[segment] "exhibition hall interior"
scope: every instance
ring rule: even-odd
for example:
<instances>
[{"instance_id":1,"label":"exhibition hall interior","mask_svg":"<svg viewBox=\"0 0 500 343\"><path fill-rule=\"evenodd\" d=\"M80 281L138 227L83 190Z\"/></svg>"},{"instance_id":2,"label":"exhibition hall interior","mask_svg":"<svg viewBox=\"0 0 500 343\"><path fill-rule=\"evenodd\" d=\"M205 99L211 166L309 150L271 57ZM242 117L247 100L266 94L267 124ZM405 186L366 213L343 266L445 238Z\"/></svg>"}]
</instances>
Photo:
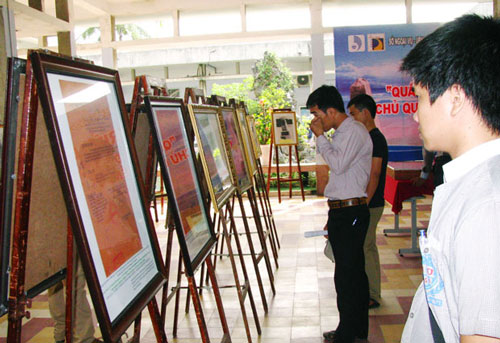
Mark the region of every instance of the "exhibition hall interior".
<instances>
[{"instance_id":1,"label":"exhibition hall interior","mask_svg":"<svg viewBox=\"0 0 500 343\"><path fill-rule=\"evenodd\" d=\"M359 204L327 201L330 166L319 153L307 97L322 85L336 86L349 116L355 117L348 103L362 93L374 100L374 123L385 137L387 150L379 188L378 223L371 224L377 264L364 263L369 284L368 336L356 338L354 342L399 343L415 292L422 281L422 260L417 234L428 227L437 175L427 176L422 138L414 118L418 105L411 79L399 71L400 63L410 50L437 27L465 14L500 17L500 0L0 0L0 139L1 148L0 215L0 343L93 342L153 343L228 342L296 343L335 342L326 332L336 329L340 319L334 275L336 264L328 231L329 209ZM331 139L333 130L324 134Z\"/></svg>"}]
</instances>

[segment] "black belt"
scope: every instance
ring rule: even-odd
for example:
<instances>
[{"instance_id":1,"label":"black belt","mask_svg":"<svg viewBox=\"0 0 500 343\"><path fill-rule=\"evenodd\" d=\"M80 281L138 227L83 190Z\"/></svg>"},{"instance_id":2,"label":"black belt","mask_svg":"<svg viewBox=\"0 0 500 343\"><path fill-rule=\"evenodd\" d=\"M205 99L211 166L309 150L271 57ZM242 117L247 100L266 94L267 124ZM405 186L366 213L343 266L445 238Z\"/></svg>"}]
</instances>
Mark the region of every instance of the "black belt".
<instances>
[{"instance_id":1,"label":"black belt","mask_svg":"<svg viewBox=\"0 0 500 343\"><path fill-rule=\"evenodd\" d=\"M328 205L330 209L337 209L341 208L354 206L363 205L367 204L367 198L365 197L361 197L359 198L353 198L341 200L328 200Z\"/></svg>"}]
</instances>

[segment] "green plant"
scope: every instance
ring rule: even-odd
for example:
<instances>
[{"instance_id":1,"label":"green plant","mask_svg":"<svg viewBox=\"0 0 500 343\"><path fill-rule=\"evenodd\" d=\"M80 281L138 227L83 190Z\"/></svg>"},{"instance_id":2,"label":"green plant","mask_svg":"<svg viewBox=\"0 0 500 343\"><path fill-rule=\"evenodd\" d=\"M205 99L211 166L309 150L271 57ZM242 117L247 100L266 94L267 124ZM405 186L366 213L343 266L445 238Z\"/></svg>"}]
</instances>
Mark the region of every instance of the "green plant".
<instances>
[{"instance_id":1,"label":"green plant","mask_svg":"<svg viewBox=\"0 0 500 343\"><path fill-rule=\"evenodd\" d=\"M257 61L253 69L253 76L246 79L241 83L235 83L223 85L214 84L212 87L212 94L224 96L228 99L232 98L246 103L249 113L254 116L260 144L269 144L271 136L271 117L272 109L292 107L293 101L293 92L295 85L294 79L290 71L274 53L269 52L265 52L262 60Z\"/></svg>"},{"instance_id":2,"label":"green plant","mask_svg":"<svg viewBox=\"0 0 500 343\"><path fill-rule=\"evenodd\" d=\"M135 24L115 24L115 32L118 38L118 41L122 41L125 36L131 36L132 40L136 40L146 38L150 38L150 35L143 29L139 26ZM90 27L83 32L82 32L81 36L84 40L96 33L100 34L99 35L98 41L101 41L100 32L100 27Z\"/></svg>"}]
</instances>

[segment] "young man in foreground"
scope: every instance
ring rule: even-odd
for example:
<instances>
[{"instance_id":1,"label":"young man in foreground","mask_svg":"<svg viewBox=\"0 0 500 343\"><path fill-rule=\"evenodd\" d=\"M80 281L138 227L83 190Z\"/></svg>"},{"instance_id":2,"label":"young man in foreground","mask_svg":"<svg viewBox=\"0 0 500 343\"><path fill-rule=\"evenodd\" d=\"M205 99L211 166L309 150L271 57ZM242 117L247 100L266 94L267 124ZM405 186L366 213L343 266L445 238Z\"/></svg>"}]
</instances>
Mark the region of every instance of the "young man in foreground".
<instances>
[{"instance_id":1,"label":"young man in foreground","mask_svg":"<svg viewBox=\"0 0 500 343\"><path fill-rule=\"evenodd\" d=\"M500 20L472 15L466 15L442 26L422 40L404 59L401 68L413 78L415 93L418 98L418 111L415 116L426 150L443 151L451 155L452 161L444 165L444 183L435 189L427 237L422 236L420 242L423 263L424 281L417 290L402 337L402 343L444 342L449 343L500 342L500 228L500 90Z\"/></svg>"}]
</instances>

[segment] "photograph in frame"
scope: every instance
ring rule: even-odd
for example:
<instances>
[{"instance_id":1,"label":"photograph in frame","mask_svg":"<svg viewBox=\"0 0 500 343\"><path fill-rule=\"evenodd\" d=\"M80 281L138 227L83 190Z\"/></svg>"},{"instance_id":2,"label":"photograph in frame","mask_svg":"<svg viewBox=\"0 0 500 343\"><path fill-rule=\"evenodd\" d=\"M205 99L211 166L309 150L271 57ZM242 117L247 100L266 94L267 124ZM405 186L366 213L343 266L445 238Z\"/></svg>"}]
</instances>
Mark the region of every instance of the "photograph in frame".
<instances>
[{"instance_id":1,"label":"photograph in frame","mask_svg":"<svg viewBox=\"0 0 500 343\"><path fill-rule=\"evenodd\" d=\"M176 221L177 232L187 274L192 276L198 267L205 259L216 241L211 222L200 175L196 165L194 150L190 142L188 131L189 120L181 99L175 99L163 97L152 97L146 96L145 101L148 112L148 117L153 128L153 134L155 146L158 152L159 160L167 193L175 208L174 217Z\"/></svg>"},{"instance_id":2,"label":"photograph in frame","mask_svg":"<svg viewBox=\"0 0 500 343\"><path fill-rule=\"evenodd\" d=\"M236 108L238 124L240 128L246 160L249 167L250 173L253 177L257 171L257 163L255 157L251 140L250 132L246 118L246 113L244 109L240 107Z\"/></svg>"},{"instance_id":3,"label":"photograph in frame","mask_svg":"<svg viewBox=\"0 0 500 343\"><path fill-rule=\"evenodd\" d=\"M248 127L252 144L256 160L262 156L262 151L261 149L257 131L256 129L255 118L251 115L246 114L246 120Z\"/></svg>"},{"instance_id":4,"label":"photograph in frame","mask_svg":"<svg viewBox=\"0 0 500 343\"><path fill-rule=\"evenodd\" d=\"M289 111L273 111L272 116L272 127L274 140L274 144L278 146L283 145L297 145L298 143L297 128L295 112Z\"/></svg>"},{"instance_id":5,"label":"photograph in frame","mask_svg":"<svg viewBox=\"0 0 500 343\"><path fill-rule=\"evenodd\" d=\"M232 157L238 190L241 194L253 186L252 177L252 171L251 166L248 165L249 160L247 158L241 129L236 111L233 107L221 107L220 109L223 119Z\"/></svg>"},{"instance_id":6,"label":"photograph in frame","mask_svg":"<svg viewBox=\"0 0 500 343\"><path fill-rule=\"evenodd\" d=\"M225 137L222 128L222 119L219 115L218 111L218 107L207 105L195 105L189 104L188 108L192 124L196 137L203 167L214 209L217 212L235 192L236 188L228 155L226 149Z\"/></svg>"},{"instance_id":7,"label":"photograph in frame","mask_svg":"<svg viewBox=\"0 0 500 343\"><path fill-rule=\"evenodd\" d=\"M121 335L158 291L165 280L165 272L152 219L146 204L142 180L139 175L137 156L127 124L127 116L120 83L117 71L44 53L35 52L30 55L33 66L52 146L65 196L72 227L103 336L106 340L114 341Z\"/></svg>"}]
</instances>

